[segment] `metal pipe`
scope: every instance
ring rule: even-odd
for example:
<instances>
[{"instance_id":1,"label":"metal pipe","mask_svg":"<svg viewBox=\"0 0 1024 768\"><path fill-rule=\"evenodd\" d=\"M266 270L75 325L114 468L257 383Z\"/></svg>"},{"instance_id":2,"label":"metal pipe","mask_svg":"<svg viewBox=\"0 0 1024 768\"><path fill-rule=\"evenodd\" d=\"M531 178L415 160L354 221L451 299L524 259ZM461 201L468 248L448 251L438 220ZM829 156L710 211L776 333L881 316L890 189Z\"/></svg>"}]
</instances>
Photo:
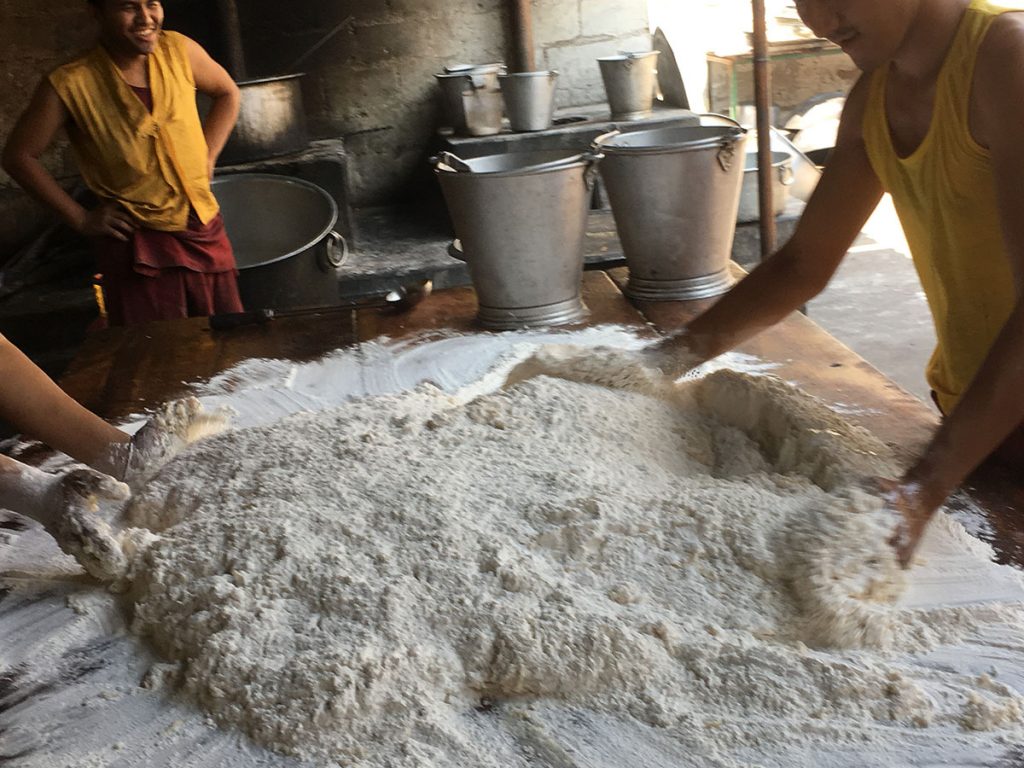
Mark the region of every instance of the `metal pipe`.
<instances>
[{"instance_id":1,"label":"metal pipe","mask_svg":"<svg viewBox=\"0 0 1024 768\"><path fill-rule=\"evenodd\" d=\"M247 78L247 73L239 17L235 0L217 0L216 4L227 58L227 70L237 82Z\"/></svg>"},{"instance_id":2,"label":"metal pipe","mask_svg":"<svg viewBox=\"0 0 1024 768\"><path fill-rule=\"evenodd\" d=\"M531 72L536 70L533 22L532 17L532 0L513 0L514 32L515 51L513 72Z\"/></svg>"},{"instance_id":3,"label":"metal pipe","mask_svg":"<svg viewBox=\"0 0 1024 768\"><path fill-rule=\"evenodd\" d=\"M753 10L753 58L758 149L758 177L760 224L760 245L762 261L775 251L777 237L776 222L773 207L773 188L771 150L771 75L766 26L765 0L752 0Z\"/></svg>"}]
</instances>

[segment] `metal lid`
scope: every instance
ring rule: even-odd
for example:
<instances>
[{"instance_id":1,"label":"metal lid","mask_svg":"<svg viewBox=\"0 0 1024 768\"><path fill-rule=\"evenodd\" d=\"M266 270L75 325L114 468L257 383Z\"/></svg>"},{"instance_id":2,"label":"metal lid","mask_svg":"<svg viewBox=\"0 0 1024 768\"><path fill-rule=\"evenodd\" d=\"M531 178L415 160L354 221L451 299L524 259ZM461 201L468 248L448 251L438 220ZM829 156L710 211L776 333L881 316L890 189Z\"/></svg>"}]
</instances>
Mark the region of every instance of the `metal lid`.
<instances>
[{"instance_id":1,"label":"metal lid","mask_svg":"<svg viewBox=\"0 0 1024 768\"><path fill-rule=\"evenodd\" d=\"M434 161L435 169L441 173L455 173L485 175L523 175L563 169L599 160L601 155L590 152L579 152L572 150L539 150L528 152L514 152L487 155L475 158L455 158L449 153L441 153Z\"/></svg>"}]
</instances>

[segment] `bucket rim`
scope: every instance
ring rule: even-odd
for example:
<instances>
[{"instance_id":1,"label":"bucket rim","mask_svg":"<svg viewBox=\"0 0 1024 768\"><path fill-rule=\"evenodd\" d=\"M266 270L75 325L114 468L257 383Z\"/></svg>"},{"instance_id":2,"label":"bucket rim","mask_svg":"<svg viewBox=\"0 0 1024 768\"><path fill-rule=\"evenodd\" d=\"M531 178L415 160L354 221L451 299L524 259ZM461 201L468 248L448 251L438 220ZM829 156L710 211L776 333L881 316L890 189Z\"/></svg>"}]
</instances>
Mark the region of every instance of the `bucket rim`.
<instances>
[{"instance_id":1,"label":"bucket rim","mask_svg":"<svg viewBox=\"0 0 1024 768\"><path fill-rule=\"evenodd\" d=\"M603 158L602 152L564 150L568 153L564 158L539 163L535 162L521 167L499 170L472 170L466 171L450 170L438 167L435 162L434 169L436 175L450 177L457 176L473 178L486 177L492 178L499 177L508 177L546 173L565 170L571 168L593 164ZM495 157L506 158L512 158L516 156L530 156L538 154L542 151L496 153L463 159L468 163ZM546 150L554 153L560 150Z\"/></svg>"},{"instance_id":2,"label":"bucket rim","mask_svg":"<svg viewBox=\"0 0 1024 768\"><path fill-rule=\"evenodd\" d=\"M736 143L745 137L747 131L740 126L679 126L672 128L659 128L625 132L611 138L599 145L600 151L608 155L655 154L701 150ZM701 137L687 139L681 138L660 143L639 146L615 142L635 141L647 134L665 134L671 132L683 132L688 130L699 130L705 132Z\"/></svg>"},{"instance_id":3,"label":"bucket rim","mask_svg":"<svg viewBox=\"0 0 1024 768\"><path fill-rule=\"evenodd\" d=\"M240 270L270 265L293 257L307 250L321 241L332 231L337 223L338 215L338 208L336 203L329 193L318 185L296 177L265 173L239 173L230 174L211 180L211 191L214 187L233 181L254 179L267 180L285 185L304 188L317 193L328 203L330 214L330 220L324 229L315 237L303 245L283 255L267 260L244 266L235 266Z\"/></svg>"},{"instance_id":4,"label":"bucket rim","mask_svg":"<svg viewBox=\"0 0 1024 768\"><path fill-rule=\"evenodd\" d=\"M292 80L296 80L305 77L305 73L293 73L284 75L242 80L235 82L239 88L243 88L247 86L266 84L276 82L282 82Z\"/></svg>"},{"instance_id":5,"label":"bucket rim","mask_svg":"<svg viewBox=\"0 0 1024 768\"><path fill-rule=\"evenodd\" d=\"M772 160L771 167L775 168L784 165L788 162L791 163L793 158L788 152L774 150L771 152ZM758 153L756 152L746 152L745 165L745 172L750 172L758 170ZM750 164L753 159L753 165Z\"/></svg>"},{"instance_id":6,"label":"bucket rim","mask_svg":"<svg viewBox=\"0 0 1024 768\"><path fill-rule=\"evenodd\" d=\"M597 59L598 62L616 62L632 60L638 60L647 58L651 56L658 56L662 52L655 50L649 51L627 52L621 52L616 54L599 57Z\"/></svg>"},{"instance_id":7,"label":"bucket rim","mask_svg":"<svg viewBox=\"0 0 1024 768\"><path fill-rule=\"evenodd\" d=\"M526 79L558 77L560 73L556 70L535 70L537 71L519 72L512 72L497 75L499 80L518 79Z\"/></svg>"}]
</instances>

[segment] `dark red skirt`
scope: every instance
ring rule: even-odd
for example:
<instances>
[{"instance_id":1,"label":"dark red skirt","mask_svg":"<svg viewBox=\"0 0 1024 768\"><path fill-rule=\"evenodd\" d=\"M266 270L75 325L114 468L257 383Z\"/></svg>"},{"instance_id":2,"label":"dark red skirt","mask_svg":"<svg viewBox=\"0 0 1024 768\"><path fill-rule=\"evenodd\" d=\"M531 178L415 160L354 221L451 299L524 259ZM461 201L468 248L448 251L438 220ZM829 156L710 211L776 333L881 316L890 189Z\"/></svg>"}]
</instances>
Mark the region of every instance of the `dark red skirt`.
<instances>
[{"instance_id":1,"label":"dark red skirt","mask_svg":"<svg viewBox=\"0 0 1024 768\"><path fill-rule=\"evenodd\" d=\"M220 214L205 225L191 212L187 230L169 233L140 227L127 242L107 237L95 241L95 249L109 325L128 325L154 321L243 311L238 291L235 259Z\"/></svg>"}]
</instances>

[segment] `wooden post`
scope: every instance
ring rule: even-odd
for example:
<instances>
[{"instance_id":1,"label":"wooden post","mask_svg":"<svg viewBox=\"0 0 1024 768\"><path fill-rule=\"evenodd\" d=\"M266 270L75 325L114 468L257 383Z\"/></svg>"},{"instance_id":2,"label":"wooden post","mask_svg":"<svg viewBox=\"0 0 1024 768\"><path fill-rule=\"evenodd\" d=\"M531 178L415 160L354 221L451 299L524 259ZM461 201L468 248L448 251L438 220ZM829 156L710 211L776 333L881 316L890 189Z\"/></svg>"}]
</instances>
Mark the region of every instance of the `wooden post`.
<instances>
[{"instance_id":1,"label":"wooden post","mask_svg":"<svg viewBox=\"0 0 1024 768\"><path fill-rule=\"evenodd\" d=\"M777 235L773 201L773 185L771 155L771 75L766 26L765 0L753 0L753 55L757 133L758 141L758 165L761 259L765 259L775 251Z\"/></svg>"},{"instance_id":2,"label":"wooden post","mask_svg":"<svg viewBox=\"0 0 1024 768\"><path fill-rule=\"evenodd\" d=\"M513 66L513 71L520 72L529 72L536 71L534 38L531 0L513 0L514 8L515 60Z\"/></svg>"}]
</instances>

